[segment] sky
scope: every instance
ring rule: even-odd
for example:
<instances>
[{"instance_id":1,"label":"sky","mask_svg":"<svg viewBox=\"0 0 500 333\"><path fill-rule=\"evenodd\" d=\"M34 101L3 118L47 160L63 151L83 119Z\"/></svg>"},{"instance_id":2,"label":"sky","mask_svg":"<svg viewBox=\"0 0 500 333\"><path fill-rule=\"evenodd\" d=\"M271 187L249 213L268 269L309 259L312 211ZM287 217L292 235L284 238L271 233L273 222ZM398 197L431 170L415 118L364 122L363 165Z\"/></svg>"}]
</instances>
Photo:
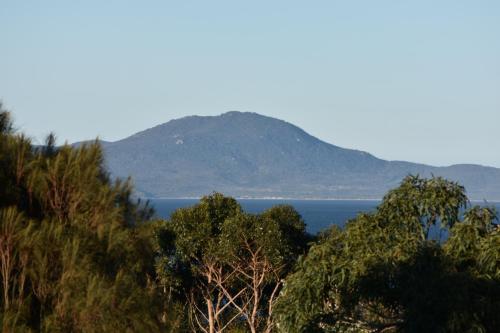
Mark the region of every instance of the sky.
<instances>
[{"instance_id":1,"label":"sky","mask_svg":"<svg viewBox=\"0 0 500 333\"><path fill-rule=\"evenodd\" d=\"M0 100L13 114L18 129L27 133L38 143L50 132L55 132L60 143L96 138L113 141L173 119L189 115L217 115L231 110L250 111L286 120L325 141L339 146L367 151L383 159L412 161L436 165L471 163L500 167L500 1L463 0L417 1L333 1L191 1L91 1L20 1L0 0Z\"/></svg>"}]
</instances>

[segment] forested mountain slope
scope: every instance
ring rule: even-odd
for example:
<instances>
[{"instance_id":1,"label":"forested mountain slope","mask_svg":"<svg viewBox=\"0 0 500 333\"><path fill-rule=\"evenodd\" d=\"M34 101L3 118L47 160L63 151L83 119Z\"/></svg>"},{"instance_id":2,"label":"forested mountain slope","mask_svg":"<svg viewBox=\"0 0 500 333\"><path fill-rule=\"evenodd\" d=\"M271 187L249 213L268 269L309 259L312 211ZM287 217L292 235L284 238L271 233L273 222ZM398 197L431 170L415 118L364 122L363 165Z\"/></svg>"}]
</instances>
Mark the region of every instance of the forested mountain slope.
<instances>
[{"instance_id":1,"label":"forested mountain slope","mask_svg":"<svg viewBox=\"0 0 500 333\"><path fill-rule=\"evenodd\" d=\"M150 197L196 197L215 191L241 197L336 198L379 198L390 188L396 186L405 175L413 174L442 176L459 182L465 186L471 199L500 200L500 169L475 165L455 165L447 167L438 167L399 161L385 161L365 152L342 148L322 141L310 135L301 129L287 122L253 113L232 111L218 116L192 116L170 121L115 142L103 142L108 166L113 175L121 177L132 176L140 195Z\"/></svg>"}]
</instances>

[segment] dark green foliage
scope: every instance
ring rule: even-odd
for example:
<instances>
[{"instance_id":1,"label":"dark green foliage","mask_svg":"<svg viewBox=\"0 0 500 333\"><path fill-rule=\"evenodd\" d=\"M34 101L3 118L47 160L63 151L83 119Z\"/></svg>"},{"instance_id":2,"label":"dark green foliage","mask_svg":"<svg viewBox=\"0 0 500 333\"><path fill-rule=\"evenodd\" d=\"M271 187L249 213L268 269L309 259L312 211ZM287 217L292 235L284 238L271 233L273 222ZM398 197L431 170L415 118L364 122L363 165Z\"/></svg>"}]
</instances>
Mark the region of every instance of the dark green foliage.
<instances>
[{"instance_id":1,"label":"dark green foliage","mask_svg":"<svg viewBox=\"0 0 500 333\"><path fill-rule=\"evenodd\" d=\"M466 205L467 200L462 187L455 183L438 178L424 179L417 177L407 177L400 187L388 193L376 212L370 215L362 214L347 224L344 231L334 228L320 238L319 243L313 246L306 257L299 261L296 271L287 277L284 289L278 301L276 318L281 332L497 332L500 328L497 310L500 305L500 235L495 212L488 208L472 207L460 220L460 209ZM441 228L448 229L451 235L444 243L428 239L429 228L439 222Z\"/></svg>"},{"instance_id":2,"label":"dark green foliage","mask_svg":"<svg viewBox=\"0 0 500 333\"><path fill-rule=\"evenodd\" d=\"M252 332L270 332L274 325L271 315L275 301L282 284L282 280L294 265L299 255L306 252L308 238L305 232L305 225L298 213L291 206L280 206L272 208L260 215L253 215L245 213L234 199L226 197L218 193L214 193L201 199L199 204L189 208L180 209L173 213L170 221L165 223L158 231L157 236L160 254L157 268L159 276L165 288L165 297L168 301L184 299L190 320L191 328L196 331L217 332L228 329L234 330L246 328Z\"/></svg>"},{"instance_id":3,"label":"dark green foliage","mask_svg":"<svg viewBox=\"0 0 500 333\"><path fill-rule=\"evenodd\" d=\"M430 229L439 222L441 228L451 228L458 220L461 208L464 208L467 203L467 198L465 194L465 189L457 183L448 181L440 177L428 179L424 179L417 176L407 176L399 187L388 192L385 196L378 210L378 214L389 222L395 221L398 228L406 228L411 234L420 233L423 239L428 238Z\"/></svg>"},{"instance_id":4,"label":"dark green foliage","mask_svg":"<svg viewBox=\"0 0 500 333\"><path fill-rule=\"evenodd\" d=\"M13 130L13 127L11 118L10 113L3 108L3 104L0 100L0 134L5 135L11 134Z\"/></svg>"},{"instance_id":5,"label":"dark green foliage","mask_svg":"<svg viewBox=\"0 0 500 333\"><path fill-rule=\"evenodd\" d=\"M153 228L143 223L150 217L150 210L145 206L131 202L129 182L111 182L103 166L103 156L100 146L96 143L82 146L77 149L67 146L56 148L54 135L50 135L44 147L34 147L24 135L15 133L8 113L2 110L0 118L0 256L2 301L0 305L0 325L4 332L133 332L156 331L160 329L159 306L155 282Z\"/></svg>"},{"instance_id":6,"label":"dark green foliage","mask_svg":"<svg viewBox=\"0 0 500 333\"><path fill-rule=\"evenodd\" d=\"M286 205L277 205L263 212L261 215L264 219L269 219L276 222L281 232L286 235L289 242L288 246L291 247L291 250L294 255L298 253L305 254L308 244L313 241L314 237L307 233L306 232L306 226L300 215L292 206Z\"/></svg>"}]
</instances>

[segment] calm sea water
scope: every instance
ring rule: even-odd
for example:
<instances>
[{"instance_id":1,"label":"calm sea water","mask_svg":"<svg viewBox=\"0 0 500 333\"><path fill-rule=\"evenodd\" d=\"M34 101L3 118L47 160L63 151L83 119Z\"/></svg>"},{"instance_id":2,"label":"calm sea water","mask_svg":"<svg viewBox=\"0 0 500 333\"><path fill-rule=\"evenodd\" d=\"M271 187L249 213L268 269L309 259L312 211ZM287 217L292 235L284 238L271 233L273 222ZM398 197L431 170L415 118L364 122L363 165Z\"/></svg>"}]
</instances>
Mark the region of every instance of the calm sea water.
<instances>
[{"instance_id":1,"label":"calm sea water","mask_svg":"<svg viewBox=\"0 0 500 333\"><path fill-rule=\"evenodd\" d=\"M300 213L307 225L308 232L312 233L316 233L334 224L342 226L347 220L353 218L359 213L373 211L379 203L379 201L335 200L294 200L244 199L240 199L239 202L242 206L244 210L250 213L259 213L273 206L281 204L287 204L291 205ZM178 208L191 206L197 203L198 199L152 199L151 201L158 215L164 218L168 219L171 213Z\"/></svg>"},{"instance_id":2,"label":"calm sea water","mask_svg":"<svg viewBox=\"0 0 500 333\"><path fill-rule=\"evenodd\" d=\"M375 210L380 201L350 200L291 200L249 199L240 199L239 201L245 211L252 213L259 213L275 205L284 204L292 205L301 215L306 223L308 232L312 233L316 233L327 228L333 224L343 226L347 220L354 218L358 213L365 212L370 212ZM163 218L168 219L173 211L179 208L195 205L199 201L196 199L153 199L150 200L159 216ZM495 203L496 208L500 213L500 203Z\"/></svg>"}]
</instances>

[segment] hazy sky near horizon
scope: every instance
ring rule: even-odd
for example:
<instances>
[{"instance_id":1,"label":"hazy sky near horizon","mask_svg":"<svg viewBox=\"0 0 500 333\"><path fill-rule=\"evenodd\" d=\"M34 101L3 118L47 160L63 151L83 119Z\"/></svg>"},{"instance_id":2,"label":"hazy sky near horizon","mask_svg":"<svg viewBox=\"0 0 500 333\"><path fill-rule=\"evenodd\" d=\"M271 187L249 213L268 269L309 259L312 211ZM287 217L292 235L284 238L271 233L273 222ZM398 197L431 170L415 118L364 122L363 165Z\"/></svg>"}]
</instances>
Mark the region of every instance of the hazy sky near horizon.
<instances>
[{"instance_id":1,"label":"hazy sky near horizon","mask_svg":"<svg viewBox=\"0 0 500 333\"><path fill-rule=\"evenodd\" d=\"M39 141L53 129L61 142L73 142L97 137L113 141L175 118L191 115L217 115L230 110L251 111L289 121L322 140L341 146L363 150L385 159L414 161L437 165L475 163L500 167L500 1L395 1L107 1L0 1L0 99L13 113L18 127Z\"/></svg>"}]
</instances>

